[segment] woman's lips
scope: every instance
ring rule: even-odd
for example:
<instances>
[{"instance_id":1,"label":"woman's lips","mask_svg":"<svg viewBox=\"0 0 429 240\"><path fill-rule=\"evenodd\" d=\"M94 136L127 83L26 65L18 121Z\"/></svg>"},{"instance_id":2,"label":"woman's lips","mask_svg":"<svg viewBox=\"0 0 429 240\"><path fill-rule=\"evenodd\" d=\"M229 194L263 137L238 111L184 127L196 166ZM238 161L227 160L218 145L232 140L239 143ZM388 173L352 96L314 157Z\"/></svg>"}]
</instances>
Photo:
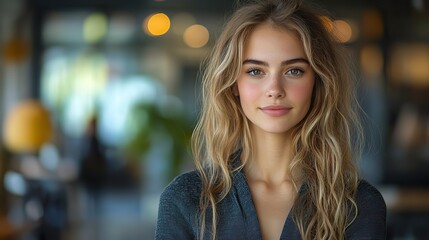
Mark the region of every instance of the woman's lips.
<instances>
[{"instance_id":1,"label":"woman's lips","mask_svg":"<svg viewBox=\"0 0 429 240\"><path fill-rule=\"evenodd\" d=\"M288 113L292 108L283 106L264 106L266 107L261 107L260 110L264 112L266 114L270 116L271 116L275 117L282 116Z\"/></svg>"}]
</instances>

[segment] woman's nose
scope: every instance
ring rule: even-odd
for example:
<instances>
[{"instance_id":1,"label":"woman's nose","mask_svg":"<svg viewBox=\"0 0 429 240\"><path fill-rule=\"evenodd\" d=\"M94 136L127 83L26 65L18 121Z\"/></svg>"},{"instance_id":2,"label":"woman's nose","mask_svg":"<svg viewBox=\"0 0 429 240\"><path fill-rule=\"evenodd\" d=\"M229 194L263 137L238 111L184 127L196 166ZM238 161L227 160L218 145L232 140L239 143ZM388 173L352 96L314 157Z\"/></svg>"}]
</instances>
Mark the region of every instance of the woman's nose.
<instances>
[{"instance_id":1,"label":"woman's nose","mask_svg":"<svg viewBox=\"0 0 429 240\"><path fill-rule=\"evenodd\" d=\"M267 89L266 95L270 98L281 98L285 96L285 90L282 83L282 78L277 76L273 76L269 81L269 85Z\"/></svg>"}]
</instances>

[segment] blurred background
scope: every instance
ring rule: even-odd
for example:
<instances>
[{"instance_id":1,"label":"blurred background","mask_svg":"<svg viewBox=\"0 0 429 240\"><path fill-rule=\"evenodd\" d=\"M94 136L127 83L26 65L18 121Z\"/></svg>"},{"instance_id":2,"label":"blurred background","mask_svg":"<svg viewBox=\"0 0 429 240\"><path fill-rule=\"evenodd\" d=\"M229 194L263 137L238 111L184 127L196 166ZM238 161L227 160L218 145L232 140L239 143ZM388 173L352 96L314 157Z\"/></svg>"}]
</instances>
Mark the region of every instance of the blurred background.
<instances>
[{"instance_id":1,"label":"blurred background","mask_svg":"<svg viewBox=\"0 0 429 240\"><path fill-rule=\"evenodd\" d=\"M165 186L178 174L194 169L189 147L190 136L199 112L200 65L213 45L225 20L235 5L235 1L225 0L17 0L0 0L0 183L0 239L48 240L125 239L154 239L159 196ZM359 165L362 176L380 189L388 206L388 239L429 239L429 0L355 0L351 1L329 0L313 1L329 11L322 19L353 56L359 89L359 98L367 116L365 123L367 142Z\"/></svg>"}]
</instances>

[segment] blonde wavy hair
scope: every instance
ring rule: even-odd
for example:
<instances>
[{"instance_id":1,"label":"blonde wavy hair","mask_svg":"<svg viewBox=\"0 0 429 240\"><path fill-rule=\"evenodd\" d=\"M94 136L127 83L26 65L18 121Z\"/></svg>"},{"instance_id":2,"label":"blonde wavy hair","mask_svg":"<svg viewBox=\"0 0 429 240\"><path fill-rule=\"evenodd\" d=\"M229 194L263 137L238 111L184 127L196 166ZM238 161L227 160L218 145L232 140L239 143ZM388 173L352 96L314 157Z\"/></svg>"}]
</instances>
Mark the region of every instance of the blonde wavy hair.
<instances>
[{"instance_id":1,"label":"blonde wavy hair","mask_svg":"<svg viewBox=\"0 0 429 240\"><path fill-rule=\"evenodd\" d=\"M227 22L212 52L205 63L202 85L202 111L192 137L192 148L196 166L202 181L202 191L200 201L200 227L199 238L203 239L206 233L210 233L212 239L216 239L217 224L216 206L229 192L232 186L232 175L243 168L252 156L252 142L248 121L233 90L242 67L243 49L250 34L257 25L267 22L295 32L302 42L308 60L316 74L311 106L306 116L293 130L293 158L289 167L292 173L300 172L301 176L293 176L294 186L303 181L308 189L296 199L293 209L293 216L303 239L343 239L347 227L354 221L358 210L354 199L358 184L358 172L354 163L361 138L362 129L359 120L359 107L354 94L354 80L348 57L345 50L334 38L323 23L321 16L315 9L304 4L299 0L262 0L248 2L236 10ZM232 164L233 154L240 151L240 165L236 166Z\"/></svg>"}]
</instances>

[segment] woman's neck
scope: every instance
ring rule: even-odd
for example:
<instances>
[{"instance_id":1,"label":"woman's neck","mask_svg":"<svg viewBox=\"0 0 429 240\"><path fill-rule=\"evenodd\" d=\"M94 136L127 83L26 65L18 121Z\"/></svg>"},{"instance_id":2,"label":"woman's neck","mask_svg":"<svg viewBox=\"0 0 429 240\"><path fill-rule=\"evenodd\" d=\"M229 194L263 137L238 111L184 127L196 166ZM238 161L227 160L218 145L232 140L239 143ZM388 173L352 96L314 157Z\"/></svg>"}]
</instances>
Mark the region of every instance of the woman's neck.
<instances>
[{"instance_id":1,"label":"woman's neck","mask_svg":"<svg viewBox=\"0 0 429 240\"><path fill-rule=\"evenodd\" d=\"M259 181L275 185L292 181L292 177L289 171L289 165L292 157L291 136L284 134L273 134L260 131L252 131L253 142L252 149L252 157L245 168L247 178L253 181Z\"/></svg>"}]
</instances>

